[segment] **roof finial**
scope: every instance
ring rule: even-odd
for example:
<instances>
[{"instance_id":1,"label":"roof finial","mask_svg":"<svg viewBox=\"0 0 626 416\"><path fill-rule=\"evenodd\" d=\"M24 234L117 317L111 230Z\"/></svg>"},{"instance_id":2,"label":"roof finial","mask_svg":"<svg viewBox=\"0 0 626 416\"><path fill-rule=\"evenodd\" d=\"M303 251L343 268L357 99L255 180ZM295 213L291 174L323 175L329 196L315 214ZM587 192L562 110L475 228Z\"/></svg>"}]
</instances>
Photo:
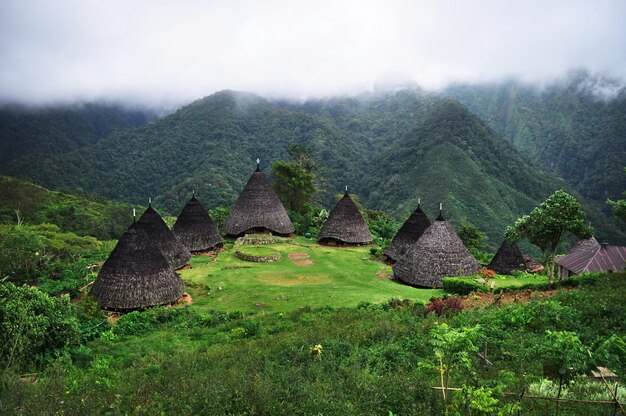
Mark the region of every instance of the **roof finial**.
<instances>
[{"instance_id":1,"label":"roof finial","mask_svg":"<svg viewBox=\"0 0 626 416\"><path fill-rule=\"evenodd\" d=\"M445 220L442 214L442 205L444 204L440 203L439 210L439 216L435 219L438 221L445 221Z\"/></svg>"},{"instance_id":2,"label":"roof finial","mask_svg":"<svg viewBox=\"0 0 626 416\"><path fill-rule=\"evenodd\" d=\"M151 207L151 197L149 197L149 207Z\"/></svg>"},{"instance_id":3,"label":"roof finial","mask_svg":"<svg viewBox=\"0 0 626 416\"><path fill-rule=\"evenodd\" d=\"M346 184L345 189L345 196L349 195L348 194L348 187Z\"/></svg>"},{"instance_id":4,"label":"roof finial","mask_svg":"<svg viewBox=\"0 0 626 416\"><path fill-rule=\"evenodd\" d=\"M192 188L192 197L195 197L195 188Z\"/></svg>"},{"instance_id":5,"label":"roof finial","mask_svg":"<svg viewBox=\"0 0 626 416\"><path fill-rule=\"evenodd\" d=\"M136 210L137 209L133 208L133 223L137 222L136 221Z\"/></svg>"},{"instance_id":6,"label":"roof finial","mask_svg":"<svg viewBox=\"0 0 626 416\"><path fill-rule=\"evenodd\" d=\"M260 159L258 158L256 159L257 165L256 171L259 172L260 172Z\"/></svg>"},{"instance_id":7,"label":"roof finial","mask_svg":"<svg viewBox=\"0 0 626 416\"><path fill-rule=\"evenodd\" d=\"M418 208L420 208L421 200L421 198L418 198Z\"/></svg>"}]
</instances>

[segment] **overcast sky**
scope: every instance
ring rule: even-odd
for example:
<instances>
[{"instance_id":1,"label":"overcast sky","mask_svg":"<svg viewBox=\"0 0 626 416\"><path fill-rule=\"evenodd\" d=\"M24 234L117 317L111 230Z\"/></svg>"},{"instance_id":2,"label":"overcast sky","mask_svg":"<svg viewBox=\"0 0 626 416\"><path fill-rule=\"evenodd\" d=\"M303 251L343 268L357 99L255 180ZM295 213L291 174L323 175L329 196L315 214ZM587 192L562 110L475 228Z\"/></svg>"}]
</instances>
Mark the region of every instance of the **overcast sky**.
<instances>
[{"instance_id":1,"label":"overcast sky","mask_svg":"<svg viewBox=\"0 0 626 416\"><path fill-rule=\"evenodd\" d=\"M626 0L552 1L505 0L491 1L430 1L360 0L350 1L298 0L255 1L77 0L0 0L0 100L33 103L97 99L120 100L157 105L181 104L223 89L248 91L271 97L306 98L358 92L413 82L427 89L438 88L452 81L485 82L513 76L529 82L551 81L573 68L583 68L626 79Z\"/></svg>"}]
</instances>

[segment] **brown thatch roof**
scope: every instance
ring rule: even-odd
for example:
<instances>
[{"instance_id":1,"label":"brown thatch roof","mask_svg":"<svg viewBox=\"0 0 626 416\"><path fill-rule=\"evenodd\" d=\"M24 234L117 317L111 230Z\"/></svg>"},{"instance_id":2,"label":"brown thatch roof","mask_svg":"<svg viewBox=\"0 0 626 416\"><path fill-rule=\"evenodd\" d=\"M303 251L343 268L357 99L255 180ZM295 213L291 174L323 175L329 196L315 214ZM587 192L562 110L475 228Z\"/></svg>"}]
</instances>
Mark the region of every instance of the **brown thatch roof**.
<instances>
[{"instance_id":1,"label":"brown thatch roof","mask_svg":"<svg viewBox=\"0 0 626 416\"><path fill-rule=\"evenodd\" d=\"M270 181L260 170L257 165L257 170L253 173L244 188L234 206L229 217L221 229L229 236L240 236L247 233L267 231L282 235L288 235L294 233L295 229L288 216L286 211L273 188Z\"/></svg>"},{"instance_id":2,"label":"brown thatch roof","mask_svg":"<svg viewBox=\"0 0 626 416\"><path fill-rule=\"evenodd\" d=\"M159 214L150 206L149 206L137 222L136 226L146 232L146 233L151 240L161 252L170 265L175 269L181 268L187 264L191 258L191 254L187 248L178 242Z\"/></svg>"},{"instance_id":3,"label":"brown thatch roof","mask_svg":"<svg viewBox=\"0 0 626 416\"><path fill-rule=\"evenodd\" d=\"M526 263L520 250L516 243L509 243L505 240L501 245L489 265L488 268L499 274L509 274L515 270L526 270Z\"/></svg>"},{"instance_id":4,"label":"brown thatch roof","mask_svg":"<svg viewBox=\"0 0 626 416\"><path fill-rule=\"evenodd\" d=\"M317 241L322 244L336 243L345 244L369 244L372 239L369 229L357 206L346 192L345 194L330 213L328 218L321 230Z\"/></svg>"},{"instance_id":5,"label":"brown thatch roof","mask_svg":"<svg viewBox=\"0 0 626 416\"><path fill-rule=\"evenodd\" d=\"M393 239L385 253L388 258L394 262L403 256L410 247L412 245L420 238L423 233L431 224L427 216L422 210L419 205L402 226Z\"/></svg>"},{"instance_id":6,"label":"brown thatch roof","mask_svg":"<svg viewBox=\"0 0 626 416\"><path fill-rule=\"evenodd\" d=\"M582 239L577 242L571 250L567 253L568 255L581 252L592 250L597 250L600 246L599 242L592 236L587 239Z\"/></svg>"},{"instance_id":7,"label":"brown thatch roof","mask_svg":"<svg viewBox=\"0 0 626 416\"><path fill-rule=\"evenodd\" d=\"M186 247L190 252L205 251L222 246L224 242L212 220L202 204L196 198L194 194L184 207L177 219L172 231L178 241Z\"/></svg>"},{"instance_id":8,"label":"brown thatch roof","mask_svg":"<svg viewBox=\"0 0 626 416\"><path fill-rule=\"evenodd\" d=\"M463 244L461 240L452 228L443 218L440 214L436 221L425 231L416 243L411 246L404 256L399 259L393 267L395 276L402 281L413 286L428 287L442 287L442 277L476 274L479 269L480 265Z\"/></svg>"},{"instance_id":9,"label":"brown thatch roof","mask_svg":"<svg viewBox=\"0 0 626 416\"><path fill-rule=\"evenodd\" d=\"M111 254L102 267L89 293L98 300L102 308L112 310L130 310L153 306L169 304L178 300L184 294L184 283L171 267L158 249L150 240L145 232L133 225L122 236Z\"/></svg>"}]
</instances>

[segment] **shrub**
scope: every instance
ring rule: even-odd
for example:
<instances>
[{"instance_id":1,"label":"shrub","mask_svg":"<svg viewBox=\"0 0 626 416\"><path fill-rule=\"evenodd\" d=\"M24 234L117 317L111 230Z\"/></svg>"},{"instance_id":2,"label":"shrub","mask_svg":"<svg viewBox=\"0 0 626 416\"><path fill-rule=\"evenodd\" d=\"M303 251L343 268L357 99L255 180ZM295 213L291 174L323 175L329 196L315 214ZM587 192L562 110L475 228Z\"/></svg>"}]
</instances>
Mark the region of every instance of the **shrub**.
<instances>
[{"instance_id":1,"label":"shrub","mask_svg":"<svg viewBox=\"0 0 626 416\"><path fill-rule=\"evenodd\" d=\"M459 312L463 310L464 306L461 299L454 297L444 299L436 299L432 301L428 304L426 308L428 312L433 312L439 316L446 314L455 313Z\"/></svg>"},{"instance_id":2,"label":"shrub","mask_svg":"<svg viewBox=\"0 0 626 416\"><path fill-rule=\"evenodd\" d=\"M24 367L36 364L45 354L53 354L69 346L78 345L79 337L78 322L74 314L73 307L68 296L63 296L59 298L52 297L33 287L24 286L20 287L10 283L2 283L0 287L0 364L6 368L14 366L19 367Z\"/></svg>"},{"instance_id":3,"label":"shrub","mask_svg":"<svg viewBox=\"0 0 626 416\"><path fill-rule=\"evenodd\" d=\"M445 277L443 280L443 290L446 292L461 295L467 295L473 292L488 292L488 287L481 283L476 282L473 278L465 278Z\"/></svg>"}]
</instances>

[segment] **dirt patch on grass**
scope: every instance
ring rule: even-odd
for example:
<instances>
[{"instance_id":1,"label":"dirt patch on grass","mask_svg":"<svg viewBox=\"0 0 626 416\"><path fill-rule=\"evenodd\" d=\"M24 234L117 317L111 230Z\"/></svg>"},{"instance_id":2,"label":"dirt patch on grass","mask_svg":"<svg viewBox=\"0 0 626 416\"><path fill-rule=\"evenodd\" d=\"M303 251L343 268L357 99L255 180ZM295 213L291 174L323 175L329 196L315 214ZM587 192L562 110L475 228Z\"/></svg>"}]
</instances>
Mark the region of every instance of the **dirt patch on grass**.
<instances>
[{"instance_id":1,"label":"dirt patch on grass","mask_svg":"<svg viewBox=\"0 0 626 416\"><path fill-rule=\"evenodd\" d=\"M304 259L309 257L309 255L305 253L295 252L293 253L289 253L288 257L291 259Z\"/></svg>"},{"instance_id":2,"label":"dirt patch on grass","mask_svg":"<svg viewBox=\"0 0 626 416\"><path fill-rule=\"evenodd\" d=\"M464 306L470 308L479 307L483 307L491 305L505 305L517 303L528 302L534 300L542 300L550 297L559 291L557 290L537 291L526 290L522 291L510 292L501 294L485 293L479 293L475 295L468 295L464 300ZM569 289L560 289L564 291Z\"/></svg>"},{"instance_id":3,"label":"dirt patch on grass","mask_svg":"<svg viewBox=\"0 0 626 416\"><path fill-rule=\"evenodd\" d=\"M313 264L313 261L311 260L294 260L293 262L294 264L302 266L311 265Z\"/></svg>"},{"instance_id":4,"label":"dirt patch on grass","mask_svg":"<svg viewBox=\"0 0 626 416\"><path fill-rule=\"evenodd\" d=\"M390 272L384 270L377 273L376 273L375 277L379 279L386 280L392 280L392 276Z\"/></svg>"},{"instance_id":5,"label":"dirt patch on grass","mask_svg":"<svg viewBox=\"0 0 626 416\"><path fill-rule=\"evenodd\" d=\"M183 296L177 301L176 306L191 305L193 304L193 300L191 295L189 293L185 292L184 292Z\"/></svg>"}]
</instances>

